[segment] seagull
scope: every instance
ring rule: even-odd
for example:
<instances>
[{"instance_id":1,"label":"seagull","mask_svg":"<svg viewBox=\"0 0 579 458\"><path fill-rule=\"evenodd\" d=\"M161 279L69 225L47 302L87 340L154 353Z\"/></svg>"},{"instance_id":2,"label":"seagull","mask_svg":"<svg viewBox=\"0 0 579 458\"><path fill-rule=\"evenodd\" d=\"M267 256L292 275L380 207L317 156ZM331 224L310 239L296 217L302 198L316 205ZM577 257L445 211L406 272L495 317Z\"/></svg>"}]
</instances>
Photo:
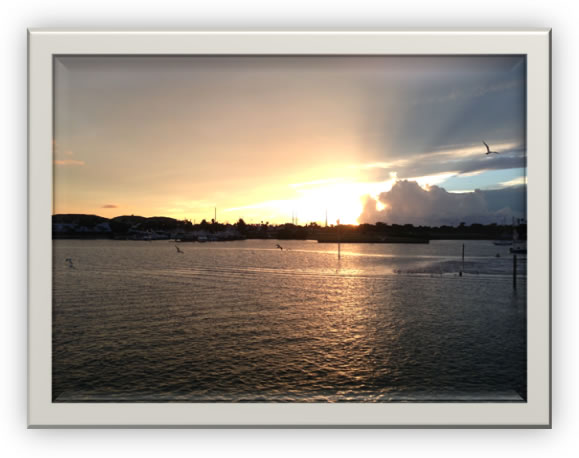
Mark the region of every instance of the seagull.
<instances>
[{"instance_id":1,"label":"seagull","mask_svg":"<svg viewBox=\"0 0 579 458\"><path fill-rule=\"evenodd\" d=\"M71 258L66 258L65 261L66 262L68 263L69 268L73 268L73 269L75 268L73 264L73 262Z\"/></svg>"},{"instance_id":2,"label":"seagull","mask_svg":"<svg viewBox=\"0 0 579 458\"><path fill-rule=\"evenodd\" d=\"M276 248L278 248L283 251L283 247L278 244L276 244Z\"/></svg>"},{"instance_id":3,"label":"seagull","mask_svg":"<svg viewBox=\"0 0 579 458\"><path fill-rule=\"evenodd\" d=\"M176 244L175 247L177 251L177 253L179 253L183 254L184 253Z\"/></svg>"},{"instance_id":4,"label":"seagull","mask_svg":"<svg viewBox=\"0 0 579 458\"><path fill-rule=\"evenodd\" d=\"M491 151L487 143L483 141L483 143L485 146L487 150L486 155L493 154L499 154L499 153L495 151Z\"/></svg>"}]
</instances>

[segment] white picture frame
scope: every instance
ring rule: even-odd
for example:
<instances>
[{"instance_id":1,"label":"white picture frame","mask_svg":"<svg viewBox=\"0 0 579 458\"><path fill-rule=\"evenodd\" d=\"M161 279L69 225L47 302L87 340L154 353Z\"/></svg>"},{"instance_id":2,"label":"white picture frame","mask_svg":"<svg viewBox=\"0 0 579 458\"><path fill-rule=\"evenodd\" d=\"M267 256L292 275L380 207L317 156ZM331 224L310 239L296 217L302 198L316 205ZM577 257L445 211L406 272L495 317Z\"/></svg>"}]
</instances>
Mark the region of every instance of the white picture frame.
<instances>
[{"instance_id":1,"label":"white picture frame","mask_svg":"<svg viewBox=\"0 0 579 458\"><path fill-rule=\"evenodd\" d=\"M550 70L551 31L547 29L492 30L295 31L261 31L83 30L33 29L29 31L29 184L28 369L28 427L445 427L549 428L551 424L551 197ZM527 56L527 84L528 272L528 400L524 403L243 403L52 403L51 397L52 234L51 229L53 173L53 60L57 55L172 55L178 55L464 55L523 54Z\"/></svg>"}]
</instances>

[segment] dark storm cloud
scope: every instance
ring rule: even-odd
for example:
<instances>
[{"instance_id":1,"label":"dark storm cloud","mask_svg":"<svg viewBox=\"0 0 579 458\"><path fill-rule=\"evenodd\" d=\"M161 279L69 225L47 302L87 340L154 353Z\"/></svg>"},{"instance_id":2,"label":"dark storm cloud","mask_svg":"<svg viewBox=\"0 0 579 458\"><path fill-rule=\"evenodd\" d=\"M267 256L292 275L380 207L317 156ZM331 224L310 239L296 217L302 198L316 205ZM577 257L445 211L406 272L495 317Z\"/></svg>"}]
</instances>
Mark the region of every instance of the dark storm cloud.
<instances>
[{"instance_id":1,"label":"dark storm cloud","mask_svg":"<svg viewBox=\"0 0 579 458\"><path fill-rule=\"evenodd\" d=\"M450 144L476 145L484 138L488 143L507 143L524 144L526 114L526 66L524 57L510 55L500 59L483 56L468 58L444 58L421 62L421 72L415 71L410 76L400 73L398 100L390 93L380 97L374 95L372 116L367 118L366 146L375 153L375 161L385 157L389 159L419 155Z\"/></svg>"},{"instance_id":2,"label":"dark storm cloud","mask_svg":"<svg viewBox=\"0 0 579 458\"><path fill-rule=\"evenodd\" d=\"M460 174L464 174L469 173L488 170L500 170L520 168L524 168L526 165L526 157L522 155L518 156L511 156L495 157L491 160L487 161L483 159L475 159L462 161L457 164L459 166L458 170Z\"/></svg>"},{"instance_id":3,"label":"dark storm cloud","mask_svg":"<svg viewBox=\"0 0 579 458\"><path fill-rule=\"evenodd\" d=\"M519 146L503 150L497 155L486 155L484 146L481 142L480 153L462 157L453 152L434 152L405 160L386 164L378 164L368 167L364 175L371 181L383 181L388 179L391 173L395 173L399 179L411 178L446 173L467 174L492 170L500 170L526 168L526 158L524 149Z\"/></svg>"}]
</instances>

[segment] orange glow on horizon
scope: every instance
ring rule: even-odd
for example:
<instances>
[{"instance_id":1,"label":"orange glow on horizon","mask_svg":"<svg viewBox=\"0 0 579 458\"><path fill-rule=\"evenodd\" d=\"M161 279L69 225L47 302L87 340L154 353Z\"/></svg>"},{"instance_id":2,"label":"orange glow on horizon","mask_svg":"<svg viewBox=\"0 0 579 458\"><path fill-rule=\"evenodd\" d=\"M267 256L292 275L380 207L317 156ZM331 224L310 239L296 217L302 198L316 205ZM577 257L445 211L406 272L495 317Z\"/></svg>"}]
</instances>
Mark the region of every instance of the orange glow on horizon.
<instances>
[{"instance_id":1,"label":"orange glow on horizon","mask_svg":"<svg viewBox=\"0 0 579 458\"><path fill-rule=\"evenodd\" d=\"M352 225L358 225L360 217L363 211L364 201L368 195L376 199L379 193L390 190L395 181L394 177L386 182L363 182L352 179L328 179L299 184L291 185L292 195L286 199L276 200L264 200L256 204L240 207L227 208L224 213L229 220L243 218L246 222L259 221L267 221L273 224L281 224L293 221L303 225L314 222L324 226L327 219L328 225L335 225L339 219L341 224Z\"/></svg>"},{"instance_id":2,"label":"orange glow on horizon","mask_svg":"<svg viewBox=\"0 0 579 458\"><path fill-rule=\"evenodd\" d=\"M243 196L235 197L241 206L226 206L217 199L197 200L188 201L175 199L165 202L160 200L153 202L140 198L129 207L124 203L112 203L108 205L93 205L82 208L55 206L54 213L81 213L94 214L110 218L123 215L136 215L148 217L163 216L200 223L204 219L209 222L213 219L217 207L217 222L235 224L241 217L246 223L253 224L264 222L275 225L293 222L299 225L304 225L312 223L334 225L340 220L340 224L351 225L359 225L358 220L362 213L365 199L369 196L376 200L380 193L390 190L397 178L393 175L390 180L383 182L370 182L358 181L354 178L335 178L315 180L294 184L265 187Z\"/></svg>"}]
</instances>

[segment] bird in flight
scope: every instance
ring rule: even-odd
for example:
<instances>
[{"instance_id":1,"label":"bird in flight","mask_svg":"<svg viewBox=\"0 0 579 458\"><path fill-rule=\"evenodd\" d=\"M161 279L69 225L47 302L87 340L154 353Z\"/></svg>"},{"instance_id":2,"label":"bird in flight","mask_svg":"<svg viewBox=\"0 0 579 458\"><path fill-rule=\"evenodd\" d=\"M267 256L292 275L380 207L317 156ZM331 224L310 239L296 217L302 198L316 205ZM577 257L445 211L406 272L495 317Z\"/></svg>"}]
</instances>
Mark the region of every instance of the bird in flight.
<instances>
[{"instance_id":1,"label":"bird in flight","mask_svg":"<svg viewBox=\"0 0 579 458\"><path fill-rule=\"evenodd\" d=\"M276 243L276 248L278 248L283 251L283 247L281 245L277 244Z\"/></svg>"},{"instance_id":2,"label":"bird in flight","mask_svg":"<svg viewBox=\"0 0 579 458\"><path fill-rule=\"evenodd\" d=\"M71 258L66 258L65 261L66 262L68 263L69 268L73 268L74 270L75 266L74 267L73 262Z\"/></svg>"},{"instance_id":3,"label":"bird in flight","mask_svg":"<svg viewBox=\"0 0 579 458\"><path fill-rule=\"evenodd\" d=\"M485 146L487 150L486 155L493 154L499 154L499 153L495 151L491 151L487 143L483 141L483 143Z\"/></svg>"},{"instance_id":4,"label":"bird in flight","mask_svg":"<svg viewBox=\"0 0 579 458\"><path fill-rule=\"evenodd\" d=\"M183 254L184 253L176 244L175 247L177 251L177 253L179 253Z\"/></svg>"}]
</instances>

